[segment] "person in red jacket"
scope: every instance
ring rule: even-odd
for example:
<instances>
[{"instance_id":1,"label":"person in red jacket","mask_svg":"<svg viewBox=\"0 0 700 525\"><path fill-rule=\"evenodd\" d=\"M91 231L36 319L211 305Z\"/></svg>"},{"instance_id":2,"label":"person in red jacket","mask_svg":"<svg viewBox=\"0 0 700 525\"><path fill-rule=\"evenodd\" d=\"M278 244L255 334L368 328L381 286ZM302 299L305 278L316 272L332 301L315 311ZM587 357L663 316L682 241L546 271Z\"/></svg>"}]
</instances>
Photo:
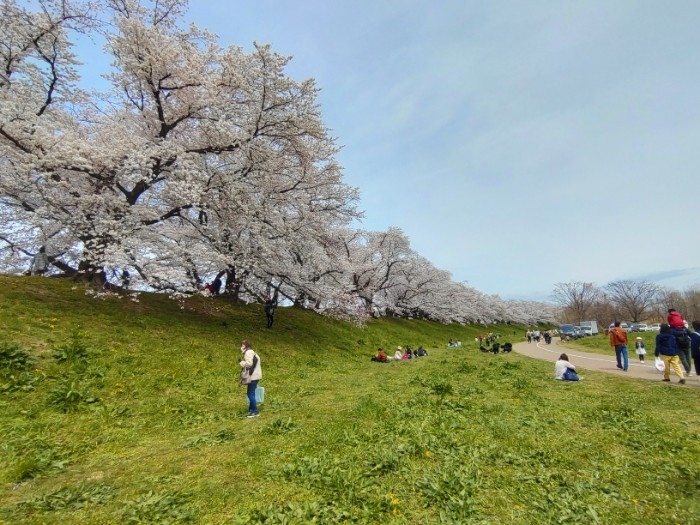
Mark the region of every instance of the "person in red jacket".
<instances>
[{"instance_id":1,"label":"person in red jacket","mask_svg":"<svg viewBox=\"0 0 700 525\"><path fill-rule=\"evenodd\" d=\"M617 364L617 368L623 369L623 371L627 371L628 367L628 355L627 346L628 342L627 337L627 332L621 328L620 321L615 321L614 328L609 331L610 341L610 345L615 349Z\"/></svg>"},{"instance_id":2,"label":"person in red jacket","mask_svg":"<svg viewBox=\"0 0 700 525\"><path fill-rule=\"evenodd\" d=\"M686 328L686 324L681 315L681 314L671 307L668 311L667 322L671 328Z\"/></svg>"}]
</instances>

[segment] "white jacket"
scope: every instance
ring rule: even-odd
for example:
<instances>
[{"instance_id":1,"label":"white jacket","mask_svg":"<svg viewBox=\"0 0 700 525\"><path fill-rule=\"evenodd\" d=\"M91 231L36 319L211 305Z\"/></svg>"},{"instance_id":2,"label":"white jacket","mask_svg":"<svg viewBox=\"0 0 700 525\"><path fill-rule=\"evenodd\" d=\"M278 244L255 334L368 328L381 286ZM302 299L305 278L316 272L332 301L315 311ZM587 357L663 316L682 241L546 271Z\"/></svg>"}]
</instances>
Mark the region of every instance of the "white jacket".
<instances>
[{"instance_id":1,"label":"white jacket","mask_svg":"<svg viewBox=\"0 0 700 525\"><path fill-rule=\"evenodd\" d=\"M568 361L562 360L561 359L555 362L555 379L563 380L563 376L567 369L571 369L575 370L577 368L573 364Z\"/></svg>"},{"instance_id":2,"label":"white jacket","mask_svg":"<svg viewBox=\"0 0 700 525\"><path fill-rule=\"evenodd\" d=\"M249 369L253 366L253 362L254 356L257 356L257 363L255 368L251 374L251 381L259 380L262 379L262 371L260 357L251 349L249 348L241 351L243 355L243 360L238 363L243 368Z\"/></svg>"}]
</instances>

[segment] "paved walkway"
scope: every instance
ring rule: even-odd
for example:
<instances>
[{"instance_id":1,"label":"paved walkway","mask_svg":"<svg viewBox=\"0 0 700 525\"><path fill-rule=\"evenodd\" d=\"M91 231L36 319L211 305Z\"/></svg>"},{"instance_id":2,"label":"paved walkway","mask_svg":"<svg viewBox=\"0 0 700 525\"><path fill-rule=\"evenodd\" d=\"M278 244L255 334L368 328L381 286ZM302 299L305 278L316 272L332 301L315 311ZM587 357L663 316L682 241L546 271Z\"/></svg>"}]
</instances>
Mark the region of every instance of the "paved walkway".
<instances>
[{"instance_id":1,"label":"paved walkway","mask_svg":"<svg viewBox=\"0 0 700 525\"><path fill-rule=\"evenodd\" d=\"M555 362L561 353L566 353L570 360L577 368L579 375L585 376L585 370L589 370L615 374L628 377L645 379L660 382L664 375L654 367L654 354L648 350L645 363L640 363L633 349L629 357L629 367L627 373L616 367L616 360L614 350L610 349L610 356L585 352L559 346L554 339L550 344L531 342L516 343L513 348L518 353L535 358ZM686 379L686 385L700 389L700 380L694 375ZM671 384L678 384L678 378L671 370Z\"/></svg>"}]
</instances>

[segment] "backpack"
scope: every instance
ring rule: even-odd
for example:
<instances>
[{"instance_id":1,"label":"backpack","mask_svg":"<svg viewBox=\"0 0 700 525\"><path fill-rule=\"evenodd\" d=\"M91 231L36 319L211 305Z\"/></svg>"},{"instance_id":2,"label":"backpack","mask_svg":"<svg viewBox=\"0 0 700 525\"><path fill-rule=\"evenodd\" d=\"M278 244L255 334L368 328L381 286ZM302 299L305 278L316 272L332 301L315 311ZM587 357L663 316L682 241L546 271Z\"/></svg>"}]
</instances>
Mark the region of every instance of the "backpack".
<instances>
[{"instance_id":1,"label":"backpack","mask_svg":"<svg viewBox=\"0 0 700 525\"><path fill-rule=\"evenodd\" d=\"M690 337L687 330L679 331L674 333L675 338L677 347L682 350L686 350L690 348L690 344L691 342Z\"/></svg>"}]
</instances>

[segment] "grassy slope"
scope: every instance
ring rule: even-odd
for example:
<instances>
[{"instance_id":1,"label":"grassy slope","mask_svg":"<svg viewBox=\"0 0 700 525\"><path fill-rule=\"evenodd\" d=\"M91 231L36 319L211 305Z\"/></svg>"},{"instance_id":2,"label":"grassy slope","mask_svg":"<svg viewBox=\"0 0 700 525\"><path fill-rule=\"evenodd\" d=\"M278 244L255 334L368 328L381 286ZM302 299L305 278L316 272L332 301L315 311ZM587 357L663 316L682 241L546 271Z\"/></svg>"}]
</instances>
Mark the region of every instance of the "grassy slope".
<instances>
[{"instance_id":1,"label":"grassy slope","mask_svg":"<svg viewBox=\"0 0 700 525\"><path fill-rule=\"evenodd\" d=\"M125 299L92 299L70 282L38 278L0 277L0 341L19 343L39 358L27 372L0 375L0 384L16 386L0 394L0 519L8 523L233 523L308 523L314 516L319 523L555 523L692 523L700 513L700 445L698 439L699 392L591 373L581 385L551 381L551 365L515 355L482 355L469 344L462 351L443 348L448 337L472 342L478 329L404 320L379 320L362 329L296 309L278 309L275 330L265 330L262 306L237 307L218 300L194 299L182 304L161 296L143 295L138 303ZM258 419L245 420L246 399L236 381L239 342L251 338L262 359L267 400ZM367 361L378 345L392 350L397 344L425 345L432 353L428 359L383 365ZM76 331L90 351L86 360L58 362L50 351L68 345ZM517 341L523 331L501 327L500 331Z\"/></svg>"}]
</instances>

